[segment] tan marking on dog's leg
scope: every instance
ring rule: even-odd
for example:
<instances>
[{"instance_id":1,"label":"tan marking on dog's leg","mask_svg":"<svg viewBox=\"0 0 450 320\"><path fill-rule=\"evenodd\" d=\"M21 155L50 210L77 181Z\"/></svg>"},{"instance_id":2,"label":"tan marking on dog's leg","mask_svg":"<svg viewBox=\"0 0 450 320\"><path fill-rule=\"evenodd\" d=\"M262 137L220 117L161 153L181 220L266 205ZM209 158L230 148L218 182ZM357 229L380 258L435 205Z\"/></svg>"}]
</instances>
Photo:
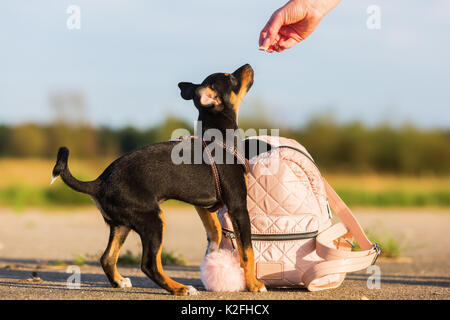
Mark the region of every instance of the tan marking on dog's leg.
<instances>
[{"instance_id":1,"label":"tan marking on dog's leg","mask_svg":"<svg viewBox=\"0 0 450 320\"><path fill-rule=\"evenodd\" d=\"M110 226L110 235L108 245L104 253L101 258L101 263L102 267L110 282L113 287L131 287L131 281L127 278L123 278L119 273L117 269L117 262L120 251L130 231L130 228L123 226Z\"/></svg>"},{"instance_id":2,"label":"tan marking on dog's leg","mask_svg":"<svg viewBox=\"0 0 450 320\"><path fill-rule=\"evenodd\" d=\"M156 269L159 274L173 295L193 295L197 294L197 290L191 286L187 286L175 281L165 274L162 264L161 256L162 252L163 244L162 240L156 255ZM161 210L160 216L162 223L163 228L162 229L162 239L164 238L165 228L165 221L164 216Z\"/></svg>"},{"instance_id":3,"label":"tan marking on dog's leg","mask_svg":"<svg viewBox=\"0 0 450 320\"><path fill-rule=\"evenodd\" d=\"M252 247L243 248L240 240L238 235L237 243L240 257L241 265L244 269L244 275L246 283L247 290L251 292L263 292L267 291L263 283L256 279L255 268L254 253Z\"/></svg>"},{"instance_id":4,"label":"tan marking on dog's leg","mask_svg":"<svg viewBox=\"0 0 450 320\"><path fill-rule=\"evenodd\" d=\"M222 236L222 229L219 220L217 216L217 212L211 212L201 207L196 206L195 208L202 222L207 234L208 244L208 253L211 249L213 251L219 248Z\"/></svg>"}]
</instances>

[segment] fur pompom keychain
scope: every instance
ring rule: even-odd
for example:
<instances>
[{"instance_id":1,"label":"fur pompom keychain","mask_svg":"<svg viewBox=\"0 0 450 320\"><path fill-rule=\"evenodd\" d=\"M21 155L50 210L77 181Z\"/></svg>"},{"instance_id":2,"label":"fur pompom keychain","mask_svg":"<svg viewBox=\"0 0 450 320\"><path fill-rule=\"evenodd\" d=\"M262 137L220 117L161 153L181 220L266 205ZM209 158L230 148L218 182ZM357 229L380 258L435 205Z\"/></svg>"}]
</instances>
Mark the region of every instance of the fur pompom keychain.
<instances>
[{"instance_id":1,"label":"fur pompom keychain","mask_svg":"<svg viewBox=\"0 0 450 320\"><path fill-rule=\"evenodd\" d=\"M227 249L219 249L206 254L200 267L201 273L201 279L205 287L208 291L223 292L233 292L244 291L246 286L243 267L241 269L239 256L232 251Z\"/></svg>"}]
</instances>

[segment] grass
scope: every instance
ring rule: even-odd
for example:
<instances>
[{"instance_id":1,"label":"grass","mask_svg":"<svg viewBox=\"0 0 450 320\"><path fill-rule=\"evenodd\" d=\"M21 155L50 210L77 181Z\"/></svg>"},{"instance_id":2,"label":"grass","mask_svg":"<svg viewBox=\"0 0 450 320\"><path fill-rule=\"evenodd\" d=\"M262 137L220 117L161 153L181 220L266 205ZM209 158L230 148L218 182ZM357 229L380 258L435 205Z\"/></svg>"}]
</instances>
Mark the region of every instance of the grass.
<instances>
[{"instance_id":1,"label":"grass","mask_svg":"<svg viewBox=\"0 0 450 320\"><path fill-rule=\"evenodd\" d=\"M2 188L0 188L0 205L10 207L19 212L22 211L28 207L43 207L63 205L72 206L82 206L93 205L91 198L89 196L75 192L66 186L61 184L53 187L35 187L28 185L14 185Z\"/></svg>"},{"instance_id":2,"label":"grass","mask_svg":"<svg viewBox=\"0 0 450 320\"><path fill-rule=\"evenodd\" d=\"M381 207L450 207L450 177L443 177L429 176L417 177L369 174L361 175L337 174L331 175L325 175L330 183L345 202L350 206Z\"/></svg>"},{"instance_id":3,"label":"grass","mask_svg":"<svg viewBox=\"0 0 450 320\"><path fill-rule=\"evenodd\" d=\"M0 206L10 207L19 212L29 207L38 207L43 208L58 206L84 206L93 205L92 200L86 195L75 192L63 184L59 178L54 184L50 186L51 173L56 160L44 159L24 159L0 158ZM104 169L110 161L109 159L86 160L70 159L70 166L73 167L73 174L82 180L91 180L96 178L102 169Z\"/></svg>"},{"instance_id":4,"label":"grass","mask_svg":"<svg viewBox=\"0 0 450 320\"><path fill-rule=\"evenodd\" d=\"M402 244L402 239L396 238L390 233L386 231L381 231L378 229L368 229L370 230L365 230L365 232L370 241L374 243L375 241L380 246L381 252L380 256L387 258L399 258L407 247L403 242ZM354 241L354 250L360 250L359 245Z\"/></svg>"},{"instance_id":5,"label":"grass","mask_svg":"<svg viewBox=\"0 0 450 320\"><path fill-rule=\"evenodd\" d=\"M367 174L361 175L339 174L323 174L349 206L374 207L450 207L450 177L438 177L429 175L421 177L411 177L388 175ZM75 192L66 186L58 179L53 185L49 185L51 173L55 160L37 159L0 159L0 206L10 207L19 212L30 207L36 207L48 209L62 207L68 208L73 207L93 206L92 200L86 195ZM81 180L91 180L98 176L103 169L110 163L111 159L86 160L70 159L70 166L74 175ZM179 201L169 201L166 205L181 205Z\"/></svg>"},{"instance_id":6,"label":"grass","mask_svg":"<svg viewBox=\"0 0 450 320\"><path fill-rule=\"evenodd\" d=\"M178 254L173 251L167 251L163 249L161 255L162 265L186 265L187 263L184 257L180 254ZM141 261L140 255L135 255L128 249L124 254L120 255L118 259L118 264L120 265L133 266L140 265Z\"/></svg>"},{"instance_id":7,"label":"grass","mask_svg":"<svg viewBox=\"0 0 450 320\"><path fill-rule=\"evenodd\" d=\"M75 265L80 266L80 267L85 265L86 261L85 257L81 255L75 255L73 260L71 261L56 260L51 263L51 265L59 267L71 265Z\"/></svg>"},{"instance_id":8,"label":"grass","mask_svg":"<svg viewBox=\"0 0 450 320\"><path fill-rule=\"evenodd\" d=\"M61 260L57 260L53 262L52 265L55 266L59 266L57 267L62 266L66 266L67 264L67 263Z\"/></svg>"},{"instance_id":9,"label":"grass","mask_svg":"<svg viewBox=\"0 0 450 320\"><path fill-rule=\"evenodd\" d=\"M0 158L0 173L1 177L0 182L0 188L3 188L19 184L37 187L39 188L49 186L51 179L51 173L56 161L56 156L55 159L42 159L10 158ZM83 178L90 180L94 179L103 171L112 160L113 159L104 159L82 160L74 158L69 158L69 166L73 174L80 179Z\"/></svg>"},{"instance_id":10,"label":"grass","mask_svg":"<svg viewBox=\"0 0 450 320\"><path fill-rule=\"evenodd\" d=\"M83 266L85 263L85 258L81 255L76 255L74 259L73 263L78 266Z\"/></svg>"},{"instance_id":11,"label":"grass","mask_svg":"<svg viewBox=\"0 0 450 320\"><path fill-rule=\"evenodd\" d=\"M180 254L178 254L173 251L165 251L163 248L161 255L162 264L165 265L187 265L187 262L184 257Z\"/></svg>"},{"instance_id":12,"label":"grass","mask_svg":"<svg viewBox=\"0 0 450 320\"><path fill-rule=\"evenodd\" d=\"M390 189L392 190L374 191L355 189L348 189L336 188L336 191L344 201L346 203L350 206L381 207L450 207L450 190L415 191L402 190Z\"/></svg>"},{"instance_id":13,"label":"grass","mask_svg":"<svg viewBox=\"0 0 450 320\"><path fill-rule=\"evenodd\" d=\"M125 253L120 255L117 263L120 265L133 266L140 265L141 258L137 255L135 255L129 250L128 249Z\"/></svg>"},{"instance_id":14,"label":"grass","mask_svg":"<svg viewBox=\"0 0 450 320\"><path fill-rule=\"evenodd\" d=\"M174 251L168 251L163 248L161 255L162 265L187 265L187 261L182 255L177 253ZM141 263L141 258L140 254L134 254L132 251L128 250L119 256L117 263L118 265L127 266L139 266ZM76 265L81 267L86 264L86 258L82 255L75 255L73 260L71 261L55 260L50 264L54 266L61 267L71 265ZM94 255L93 260L98 261L98 257Z\"/></svg>"},{"instance_id":15,"label":"grass","mask_svg":"<svg viewBox=\"0 0 450 320\"><path fill-rule=\"evenodd\" d=\"M21 212L28 208L43 208L47 209L65 207L84 207L93 206L94 204L91 198L87 195L80 193L74 191L61 182L60 182L50 186L38 187L27 185L13 185L6 187L0 189L0 206L13 208L16 212ZM175 206L185 205L184 203L174 200L170 200L164 205Z\"/></svg>"}]
</instances>

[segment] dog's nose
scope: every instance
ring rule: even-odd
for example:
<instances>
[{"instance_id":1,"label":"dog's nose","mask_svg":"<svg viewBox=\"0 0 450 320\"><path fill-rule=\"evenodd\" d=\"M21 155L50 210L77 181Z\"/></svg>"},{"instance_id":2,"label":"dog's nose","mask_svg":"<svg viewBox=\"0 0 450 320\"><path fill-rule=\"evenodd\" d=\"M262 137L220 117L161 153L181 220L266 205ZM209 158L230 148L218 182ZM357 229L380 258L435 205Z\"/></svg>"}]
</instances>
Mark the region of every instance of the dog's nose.
<instances>
[{"instance_id":1,"label":"dog's nose","mask_svg":"<svg viewBox=\"0 0 450 320\"><path fill-rule=\"evenodd\" d=\"M250 64L245 64L242 68L242 77L243 77L247 78L249 82L252 82L253 80L254 75L254 71Z\"/></svg>"},{"instance_id":2,"label":"dog's nose","mask_svg":"<svg viewBox=\"0 0 450 320\"><path fill-rule=\"evenodd\" d=\"M243 75L250 76L252 79L254 74L254 73L253 69L250 64L245 64L237 69L233 74L233 75L238 76L236 77L240 79Z\"/></svg>"},{"instance_id":3,"label":"dog's nose","mask_svg":"<svg viewBox=\"0 0 450 320\"><path fill-rule=\"evenodd\" d=\"M240 67L247 70L248 69L252 71L253 71L253 69L250 64L246 63L248 64L242 65L244 66Z\"/></svg>"}]
</instances>

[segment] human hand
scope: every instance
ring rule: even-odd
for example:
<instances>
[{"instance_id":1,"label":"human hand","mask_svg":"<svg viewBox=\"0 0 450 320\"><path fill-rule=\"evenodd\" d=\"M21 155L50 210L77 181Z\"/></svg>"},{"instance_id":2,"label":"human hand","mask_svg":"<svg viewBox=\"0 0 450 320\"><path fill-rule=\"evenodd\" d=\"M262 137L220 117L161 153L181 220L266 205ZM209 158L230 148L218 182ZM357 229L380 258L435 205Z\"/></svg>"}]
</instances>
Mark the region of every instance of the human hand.
<instances>
[{"instance_id":1,"label":"human hand","mask_svg":"<svg viewBox=\"0 0 450 320\"><path fill-rule=\"evenodd\" d=\"M275 51L280 52L291 47L307 38L315 29L323 17L338 4L341 0L291 0L282 7L274 12L264 28L260 33L259 43L260 47L259 49L264 51L271 52Z\"/></svg>"}]
</instances>

